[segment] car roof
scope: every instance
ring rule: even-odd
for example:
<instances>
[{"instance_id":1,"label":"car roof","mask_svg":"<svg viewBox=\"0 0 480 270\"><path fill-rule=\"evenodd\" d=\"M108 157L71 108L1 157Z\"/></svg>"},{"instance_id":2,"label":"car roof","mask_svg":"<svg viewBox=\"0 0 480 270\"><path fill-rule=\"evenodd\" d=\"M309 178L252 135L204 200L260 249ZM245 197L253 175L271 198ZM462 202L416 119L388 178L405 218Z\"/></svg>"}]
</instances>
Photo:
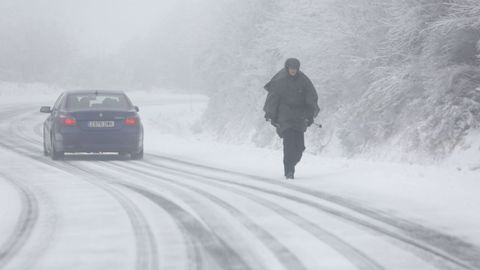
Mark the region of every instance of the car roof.
<instances>
[{"instance_id":1,"label":"car roof","mask_svg":"<svg viewBox=\"0 0 480 270\"><path fill-rule=\"evenodd\" d=\"M65 91L66 94L101 94L99 95L106 94L125 94L124 91L106 90L68 90L70 91Z\"/></svg>"}]
</instances>

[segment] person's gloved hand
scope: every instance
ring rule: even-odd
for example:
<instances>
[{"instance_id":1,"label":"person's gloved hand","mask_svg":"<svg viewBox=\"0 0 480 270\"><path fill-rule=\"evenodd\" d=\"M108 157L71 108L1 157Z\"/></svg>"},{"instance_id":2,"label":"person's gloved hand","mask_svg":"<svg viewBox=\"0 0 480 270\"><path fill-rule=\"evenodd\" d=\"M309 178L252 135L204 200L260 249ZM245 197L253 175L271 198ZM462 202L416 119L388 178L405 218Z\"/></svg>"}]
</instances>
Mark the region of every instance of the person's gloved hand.
<instances>
[{"instance_id":1,"label":"person's gloved hand","mask_svg":"<svg viewBox=\"0 0 480 270\"><path fill-rule=\"evenodd\" d=\"M275 128L279 127L279 124L275 121L273 119L269 118L266 116L265 115L265 120L268 122L270 122L272 126L277 127Z\"/></svg>"},{"instance_id":2,"label":"person's gloved hand","mask_svg":"<svg viewBox=\"0 0 480 270\"><path fill-rule=\"evenodd\" d=\"M310 127L313 123L314 122L313 118L307 118L306 120L305 118L305 123L307 127Z\"/></svg>"},{"instance_id":3,"label":"person's gloved hand","mask_svg":"<svg viewBox=\"0 0 480 270\"><path fill-rule=\"evenodd\" d=\"M272 125L276 128L280 127L278 126L280 125L276 122L272 120L270 121Z\"/></svg>"}]
</instances>

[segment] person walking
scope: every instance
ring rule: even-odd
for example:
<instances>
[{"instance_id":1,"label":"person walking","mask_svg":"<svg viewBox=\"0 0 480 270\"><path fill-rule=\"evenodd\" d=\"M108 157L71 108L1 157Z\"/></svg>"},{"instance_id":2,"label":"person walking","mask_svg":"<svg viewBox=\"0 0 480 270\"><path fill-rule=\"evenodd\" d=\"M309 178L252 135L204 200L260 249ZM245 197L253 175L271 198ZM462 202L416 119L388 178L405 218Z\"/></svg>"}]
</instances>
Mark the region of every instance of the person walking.
<instances>
[{"instance_id":1,"label":"person walking","mask_svg":"<svg viewBox=\"0 0 480 270\"><path fill-rule=\"evenodd\" d=\"M264 87L268 92L264 107L265 119L271 123L276 129L277 134L283 139L283 148L284 156L283 160L284 166L284 174L287 179L294 179L295 167L301 159L305 149L304 134L308 127L312 125L320 110L318 106L318 95L314 86L311 81L304 73L300 71L300 60L293 58L288 58L285 63L285 67L276 74Z\"/></svg>"}]
</instances>

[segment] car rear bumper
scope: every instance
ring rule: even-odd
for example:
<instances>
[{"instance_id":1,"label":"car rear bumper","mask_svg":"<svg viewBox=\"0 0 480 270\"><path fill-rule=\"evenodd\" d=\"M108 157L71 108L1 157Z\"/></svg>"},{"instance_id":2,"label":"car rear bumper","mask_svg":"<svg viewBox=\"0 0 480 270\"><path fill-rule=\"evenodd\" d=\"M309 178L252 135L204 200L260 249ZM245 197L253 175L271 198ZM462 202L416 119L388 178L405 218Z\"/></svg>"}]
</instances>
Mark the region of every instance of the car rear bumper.
<instances>
[{"instance_id":1,"label":"car rear bumper","mask_svg":"<svg viewBox=\"0 0 480 270\"><path fill-rule=\"evenodd\" d=\"M125 130L112 132L108 131L80 131L78 130L69 132L64 130L55 134L55 146L57 151L66 152L87 152L91 153L106 152L130 152L128 153L139 152L143 147L143 131L140 129L127 129Z\"/></svg>"}]
</instances>

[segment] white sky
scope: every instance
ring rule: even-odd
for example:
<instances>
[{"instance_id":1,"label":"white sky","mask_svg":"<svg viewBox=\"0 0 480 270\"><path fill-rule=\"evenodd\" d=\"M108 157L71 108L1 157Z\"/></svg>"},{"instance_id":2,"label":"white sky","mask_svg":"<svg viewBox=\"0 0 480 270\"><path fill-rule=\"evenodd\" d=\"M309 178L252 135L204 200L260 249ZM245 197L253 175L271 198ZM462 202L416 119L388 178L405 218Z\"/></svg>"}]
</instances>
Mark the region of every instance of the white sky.
<instances>
[{"instance_id":1,"label":"white sky","mask_svg":"<svg viewBox=\"0 0 480 270\"><path fill-rule=\"evenodd\" d=\"M27 21L34 23L38 20L54 24L67 32L69 36L73 36L80 50L87 55L91 54L106 53L120 49L123 43L134 38L143 36L153 31L158 30L160 25L167 23L181 6L188 6L192 0L177 1L173 0L69 0L0 0L0 16L12 20L16 23L23 23Z\"/></svg>"}]
</instances>

